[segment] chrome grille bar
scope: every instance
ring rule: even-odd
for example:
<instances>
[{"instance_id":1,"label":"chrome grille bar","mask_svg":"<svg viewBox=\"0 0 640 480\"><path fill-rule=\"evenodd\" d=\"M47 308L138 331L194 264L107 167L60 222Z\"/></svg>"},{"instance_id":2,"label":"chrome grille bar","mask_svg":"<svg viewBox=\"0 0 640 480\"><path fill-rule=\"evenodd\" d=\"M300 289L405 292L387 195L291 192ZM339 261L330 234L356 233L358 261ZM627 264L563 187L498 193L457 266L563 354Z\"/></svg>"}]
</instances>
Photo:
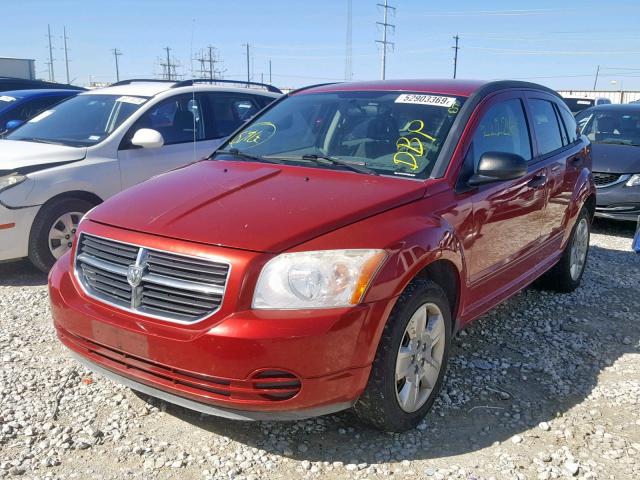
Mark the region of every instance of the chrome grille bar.
<instances>
[{"instance_id":1,"label":"chrome grille bar","mask_svg":"<svg viewBox=\"0 0 640 480\"><path fill-rule=\"evenodd\" d=\"M230 270L230 263L166 252L81 233L75 259L75 270L76 276L87 294L99 300L126 310L177 323L194 323L216 312L221 306Z\"/></svg>"}]
</instances>

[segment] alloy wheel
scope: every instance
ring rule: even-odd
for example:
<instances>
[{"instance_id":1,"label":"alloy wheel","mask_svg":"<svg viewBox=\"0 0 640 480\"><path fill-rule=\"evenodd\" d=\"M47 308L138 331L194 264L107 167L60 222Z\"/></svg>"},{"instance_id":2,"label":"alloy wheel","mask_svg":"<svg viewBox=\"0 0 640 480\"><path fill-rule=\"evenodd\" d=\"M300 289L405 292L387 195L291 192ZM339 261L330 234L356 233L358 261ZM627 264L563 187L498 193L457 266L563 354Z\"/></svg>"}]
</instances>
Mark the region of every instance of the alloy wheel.
<instances>
[{"instance_id":1,"label":"alloy wheel","mask_svg":"<svg viewBox=\"0 0 640 480\"><path fill-rule=\"evenodd\" d=\"M58 259L72 247L75 234L79 223L84 214L81 212L67 212L54 221L48 235L48 243L49 249L54 258Z\"/></svg>"},{"instance_id":2,"label":"alloy wheel","mask_svg":"<svg viewBox=\"0 0 640 480\"><path fill-rule=\"evenodd\" d=\"M445 347L445 322L440 308L432 303L426 303L419 307L408 322L396 359L395 377L396 383L396 396L401 409L409 413L417 411L426 403L434 389L441 369Z\"/></svg>"},{"instance_id":3,"label":"alloy wheel","mask_svg":"<svg viewBox=\"0 0 640 480\"><path fill-rule=\"evenodd\" d=\"M589 228L587 218L581 218L578 224L577 224L571 248L570 257L570 270L571 278L575 281L580 277L586 261L589 239Z\"/></svg>"}]
</instances>

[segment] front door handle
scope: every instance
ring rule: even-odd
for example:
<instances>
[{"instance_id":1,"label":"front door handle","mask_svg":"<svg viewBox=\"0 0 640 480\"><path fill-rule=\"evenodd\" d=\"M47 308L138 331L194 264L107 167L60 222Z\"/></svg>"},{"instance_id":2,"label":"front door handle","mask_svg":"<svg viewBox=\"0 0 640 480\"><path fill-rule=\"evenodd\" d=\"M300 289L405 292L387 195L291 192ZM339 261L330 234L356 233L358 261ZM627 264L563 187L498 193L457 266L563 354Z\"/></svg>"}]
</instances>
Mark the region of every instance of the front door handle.
<instances>
[{"instance_id":1,"label":"front door handle","mask_svg":"<svg viewBox=\"0 0 640 480\"><path fill-rule=\"evenodd\" d=\"M544 187L546 184L547 179L546 175L542 174L537 174L539 175L534 175L527 185L531 188L538 189Z\"/></svg>"}]
</instances>

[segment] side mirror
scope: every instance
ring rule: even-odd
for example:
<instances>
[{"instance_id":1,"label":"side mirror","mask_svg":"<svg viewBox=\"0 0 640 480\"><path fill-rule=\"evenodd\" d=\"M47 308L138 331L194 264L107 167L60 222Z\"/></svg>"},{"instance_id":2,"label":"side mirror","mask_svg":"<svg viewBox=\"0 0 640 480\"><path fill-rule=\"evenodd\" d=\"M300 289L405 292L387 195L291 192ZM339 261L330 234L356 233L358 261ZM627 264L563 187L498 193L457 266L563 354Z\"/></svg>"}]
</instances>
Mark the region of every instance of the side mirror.
<instances>
[{"instance_id":1,"label":"side mirror","mask_svg":"<svg viewBox=\"0 0 640 480\"><path fill-rule=\"evenodd\" d=\"M22 120L10 120L6 122L5 127L7 131L16 129L17 128L23 124L25 122Z\"/></svg>"},{"instance_id":2,"label":"side mirror","mask_svg":"<svg viewBox=\"0 0 640 480\"><path fill-rule=\"evenodd\" d=\"M633 251L635 251L635 253L640 254L640 215L638 218L638 222L636 232L633 240L632 247Z\"/></svg>"},{"instance_id":3,"label":"side mirror","mask_svg":"<svg viewBox=\"0 0 640 480\"><path fill-rule=\"evenodd\" d=\"M527 161L520 156L515 154L502 152L486 152L481 156L476 173L470 177L467 183L471 186L476 186L501 181L512 180L523 177L527 172Z\"/></svg>"},{"instance_id":4,"label":"side mirror","mask_svg":"<svg viewBox=\"0 0 640 480\"><path fill-rule=\"evenodd\" d=\"M131 144L137 146L144 148L161 148L164 144L164 140L162 136L158 131L151 129L146 128L142 128L137 130L131 140Z\"/></svg>"}]
</instances>

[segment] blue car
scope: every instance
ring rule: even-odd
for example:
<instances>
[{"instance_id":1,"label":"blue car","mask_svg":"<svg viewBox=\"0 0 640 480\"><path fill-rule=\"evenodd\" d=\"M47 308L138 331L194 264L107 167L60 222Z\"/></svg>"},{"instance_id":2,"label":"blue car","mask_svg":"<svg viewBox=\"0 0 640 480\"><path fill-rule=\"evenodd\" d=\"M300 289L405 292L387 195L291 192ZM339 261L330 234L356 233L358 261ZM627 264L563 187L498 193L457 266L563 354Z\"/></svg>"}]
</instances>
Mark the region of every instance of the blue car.
<instances>
[{"instance_id":1,"label":"blue car","mask_svg":"<svg viewBox=\"0 0 640 480\"><path fill-rule=\"evenodd\" d=\"M16 128L29 119L56 104L83 91L79 89L33 89L31 90L20 90L0 92L0 134L4 134Z\"/></svg>"}]
</instances>

